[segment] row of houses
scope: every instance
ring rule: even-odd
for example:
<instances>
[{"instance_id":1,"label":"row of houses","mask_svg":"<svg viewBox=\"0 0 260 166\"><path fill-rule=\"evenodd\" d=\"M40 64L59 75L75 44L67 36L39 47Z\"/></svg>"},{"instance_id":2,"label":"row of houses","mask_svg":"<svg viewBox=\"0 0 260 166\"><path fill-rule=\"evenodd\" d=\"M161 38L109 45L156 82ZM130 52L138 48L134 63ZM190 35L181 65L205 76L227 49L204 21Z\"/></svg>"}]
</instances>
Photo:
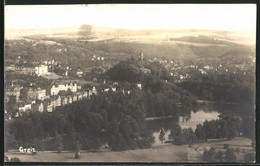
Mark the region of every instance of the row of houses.
<instances>
[{"instance_id":1,"label":"row of houses","mask_svg":"<svg viewBox=\"0 0 260 166\"><path fill-rule=\"evenodd\" d=\"M29 66L17 66L15 70L16 71L22 74L30 75L34 75L41 76L49 73L48 70L48 66L43 64L39 64L41 65L33 66L35 65Z\"/></svg>"},{"instance_id":2,"label":"row of houses","mask_svg":"<svg viewBox=\"0 0 260 166\"><path fill-rule=\"evenodd\" d=\"M96 93L91 90L88 91L78 92L77 92L70 95L62 95L52 96L48 99L42 100L44 101L38 100L34 100L29 103L20 103L18 108L19 112L20 113L16 115L18 116L22 113L28 111L37 111L41 112L45 111L48 112L52 112L55 108L60 106L64 106L91 96L92 95Z\"/></svg>"},{"instance_id":3,"label":"row of houses","mask_svg":"<svg viewBox=\"0 0 260 166\"><path fill-rule=\"evenodd\" d=\"M66 84L59 84L63 86L60 86L54 85L52 91L55 90L51 95L46 95L46 89L37 88L33 87L27 87L23 88L21 92L23 95L22 100L18 101L15 108L18 109L18 113L14 116L19 116L24 112L30 111L47 112L52 112L55 108L69 104L79 100L82 100L83 98L87 98L94 94L98 95L98 92L104 92L102 93L111 92L120 92L127 95L131 94L132 91L130 89L126 89L119 86L117 82L112 85L106 85L106 87L101 88L97 89L95 86L91 86L87 87L84 91L76 89L77 85L76 83L68 83ZM137 88L142 89L142 84L139 83L135 85ZM65 91L69 89L73 89L70 91Z\"/></svg>"},{"instance_id":4,"label":"row of houses","mask_svg":"<svg viewBox=\"0 0 260 166\"><path fill-rule=\"evenodd\" d=\"M50 96L54 96L59 94L62 91L67 91L69 90L74 93L81 89L81 86L80 86L75 83L65 83L63 84L55 84L50 87L51 88L43 89L39 87L36 87L32 85L23 87L16 85L11 85L10 87L6 88L6 102L8 102L8 98L11 96L14 96L16 100L16 102L20 101L20 95L22 99L39 100L44 100L50 98ZM47 95L48 94L50 95Z\"/></svg>"}]
</instances>

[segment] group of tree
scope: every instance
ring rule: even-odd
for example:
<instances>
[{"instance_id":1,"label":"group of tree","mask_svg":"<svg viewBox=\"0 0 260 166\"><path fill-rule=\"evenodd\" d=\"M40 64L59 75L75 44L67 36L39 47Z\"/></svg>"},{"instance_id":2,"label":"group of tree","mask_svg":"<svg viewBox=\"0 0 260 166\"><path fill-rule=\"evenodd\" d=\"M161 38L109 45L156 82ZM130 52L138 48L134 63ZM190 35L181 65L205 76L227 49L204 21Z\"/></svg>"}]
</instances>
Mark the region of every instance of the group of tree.
<instances>
[{"instance_id":1,"label":"group of tree","mask_svg":"<svg viewBox=\"0 0 260 166\"><path fill-rule=\"evenodd\" d=\"M230 72L222 72L217 74L215 73L210 73L206 75L195 74L190 78L181 83L181 86L185 89L190 91L195 96L202 99L227 102L243 104L249 104L251 105L255 103L255 82L253 66L251 70L234 71L236 73Z\"/></svg>"},{"instance_id":2,"label":"group of tree","mask_svg":"<svg viewBox=\"0 0 260 166\"><path fill-rule=\"evenodd\" d=\"M225 152L221 151L218 151L214 148L212 146L209 150L205 149L204 150L203 155L202 157L204 161L208 162L221 163L221 162L234 163L238 162L238 155L236 154L240 153L240 149L239 148L235 149L230 148L226 148ZM255 157L253 153L247 153L243 155L243 161L247 163L251 163L255 161Z\"/></svg>"},{"instance_id":3,"label":"group of tree","mask_svg":"<svg viewBox=\"0 0 260 166\"><path fill-rule=\"evenodd\" d=\"M210 148L209 150L205 149L203 153L203 160L207 162L224 162L235 163L237 159L237 158L233 149L229 148L227 149L225 153L224 153L221 151L216 151L216 149L214 148Z\"/></svg>"},{"instance_id":4,"label":"group of tree","mask_svg":"<svg viewBox=\"0 0 260 166\"><path fill-rule=\"evenodd\" d=\"M251 117L251 119L245 118L244 120L234 116L228 116L221 114L220 113L219 118L220 119L208 121L207 120L202 124L198 124L196 127L195 132L190 128L183 128L183 129L178 125L174 126L169 136L169 139L173 141L173 144L180 145L188 144L190 145L195 143L199 141L207 141L207 139L212 139L227 138L229 139L234 137L241 136L241 134L246 137L253 139L254 137L254 121ZM160 133L160 136L164 134Z\"/></svg>"},{"instance_id":5,"label":"group of tree","mask_svg":"<svg viewBox=\"0 0 260 166\"><path fill-rule=\"evenodd\" d=\"M9 147L17 148L16 145L30 146L33 144L49 144L48 141L53 143L50 144L57 149L64 149L73 150L75 142L79 140L82 145L82 149L97 149L101 147L103 143L107 142L112 150L121 150L141 148L145 148L150 147L153 140L153 138L146 128L145 123L145 118L146 114L145 105L133 96L129 98L122 94L109 93L109 94L94 96L88 100L83 100L57 109L51 113L45 112L33 112L25 114L21 117L12 120L10 123L6 122L6 136L8 141L7 143Z\"/></svg>"},{"instance_id":6,"label":"group of tree","mask_svg":"<svg viewBox=\"0 0 260 166\"><path fill-rule=\"evenodd\" d=\"M170 75L168 71L163 65L158 62L148 62L146 59L142 60L137 60L134 58L130 58L130 59L122 61L110 69L108 70L106 74L112 79L118 81L125 81L133 83L140 82L145 82L152 77L155 79L169 80L171 79Z\"/></svg>"},{"instance_id":7,"label":"group of tree","mask_svg":"<svg viewBox=\"0 0 260 166\"><path fill-rule=\"evenodd\" d=\"M106 72L105 75L110 77L109 78L114 81L118 81L122 83L126 82L129 84L136 86L136 83L141 83L143 90L138 92L140 97L138 98L144 102L147 108L147 116L162 116L173 115L177 116L181 115L190 114L192 107L196 104L195 99L192 94L188 91L179 86L172 82L169 72L164 66L157 62L150 62L145 59L143 60L137 60L132 58L121 62Z\"/></svg>"},{"instance_id":8,"label":"group of tree","mask_svg":"<svg viewBox=\"0 0 260 166\"><path fill-rule=\"evenodd\" d=\"M170 134L169 137L170 140L173 140L173 144L178 145L188 144L190 145L196 142L196 136L194 132L191 128L185 128L183 129L178 125L176 126L172 129Z\"/></svg>"},{"instance_id":9,"label":"group of tree","mask_svg":"<svg viewBox=\"0 0 260 166\"><path fill-rule=\"evenodd\" d=\"M219 118L220 119L209 121L206 120L203 124L198 124L195 131L196 136L198 140L214 139L221 138L231 138L239 136L241 136L241 134L246 137L253 138L254 136L254 122L253 118L246 118L242 119L236 116L228 116L221 114L220 113Z\"/></svg>"}]
</instances>

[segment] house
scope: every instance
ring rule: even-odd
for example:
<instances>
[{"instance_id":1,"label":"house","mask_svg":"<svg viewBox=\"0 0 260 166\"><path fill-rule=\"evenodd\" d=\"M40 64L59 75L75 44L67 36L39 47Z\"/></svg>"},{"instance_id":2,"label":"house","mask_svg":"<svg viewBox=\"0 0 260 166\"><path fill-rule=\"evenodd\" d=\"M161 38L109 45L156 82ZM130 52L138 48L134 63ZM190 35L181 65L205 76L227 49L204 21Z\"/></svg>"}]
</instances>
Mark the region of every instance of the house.
<instances>
[{"instance_id":1,"label":"house","mask_svg":"<svg viewBox=\"0 0 260 166\"><path fill-rule=\"evenodd\" d=\"M57 100L59 96L51 96L50 99L50 104L51 104L53 109L55 109L56 108L58 103L57 104Z\"/></svg>"},{"instance_id":2,"label":"house","mask_svg":"<svg viewBox=\"0 0 260 166\"><path fill-rule=\"evenodd\" d=\"M61 103L63 107L65 105L68 104L67 97L66 96L62 96L61 99Z\"/></svg>"},{"instance_id":3,"label":"house","mask_svg":"<svg viewBox=\"0 0 260 166\"><path fill-rule=\"evenodd\" d=\"M48 112L52 112L53 111L53 107L52 103L50 99L46 99L48 100L44 100L43 103L44 107L44 111Z\"/></svg>"},{"instance_id":4,"label":"house","mask_svg":"<svg viewBox=\"0 0 260 166\"><path fill-rule=\"evenodd\" d=\"M56 104L57 108L59 106L61 106L61 97L59 95L56 99Z\"/></svg>"},{"instance_id":5,"label":"house","mask_svg":"<svg viewBox=\"0 0 260 166\"><path fill-rule=\"evenodd\" d=\"M78 100L82 100L83 97L82 94L79 94L78 96Z\"/></svg>"},{"instance_id":6,"label":"house","mask_svg":"<svg viewBox=\"0 0 260 166\"><path fill-rule=\"evenodd\" d=\"M82 93L79 92L75 94L77 94L77 100L81 100L83 97Z\"/></svg>"},{"instance_id":7,"label":"house","mask_svg":"<svg viewBox=\"0 0 260 166\"><path fill-rule=\"evenodd\" d=\"M36 94L38 100L44 100L46 95L46 90L45 89L37 88L36 92L37 96Z\"/></svg>"},{"instance_id":8,"label":"house","mask_svg":"<svg viewBox=\"0 0 260 166\"><path fill-rule=\"evenodd\" d=\"M83 75L83 71L80 69L78 69L76 73L76 74L78 77L82 77Z\"/></svg>"},{"instance_id":9,"label":"house","mask_svg":"<svg viewBox=\"0 0 260 166\"><path fill-rule=\"evenodd\" d=\"M17 71L22 74L30 75L34 75L35 73L35 69L36 68L32 67L27 66L29 67L25 66L19 66L21 67L17 67Z\"/></svg>"},{"instance_id":10,"label":"house","mask_svg":"<svg viewBox=\"0 0 260 166\"><path fill-rule=\"evenodd\" d=\"M88 92L86 91L84 92L83 93L82 97L85 98L91 95L92 95L92 91L90 95L90 93L88 90Z\"/></svg>"},{"instance_id":11,"label":"house","mask_svg":"<svg viewBox=\"0 0 260 166\"><path fill-rule=\"evenodd\" d=\"M97 95L97 90L95 86L93 86L91 91L93 92L91 93Z\"/></svg>"},{"instance_id":12,"label":"house","mask_svg":"<svg viewBox=\"0 0 260 166\"><path fill-rule=\"evenodd\" d=\"M31 86L29 87L24 87L21 92L22 92L23 96L23 98L28 99L34 100L36 99L40 100L44 100L46 95L46 90L44 89L38 88Z\"/></svg>"},{"instance_id":13,"label":"house","mask_svg":"<svg viewBox=\"0 0 260 166\"><path fill-rule=\"evenodd\" d=\"M116 90L116 88L114 87L112 87L112 91L115 92Z\"/></svg>"},{"instance_id":14,"label":"house","mask_svg":"<svg viewBox=\"0 0 260 166\"><path fill-rule=\"evenodd\" d=\"M52 112L53 111L53 107L50 103L49 105L48 103L46 111L48 112Z\"/></svg>"},{"instance_id":15,"label":"house","mask_svg":"<svg viewBox=\"0 0 260 166\"><path fill-rule=\"evenodd\" d=\"M56 95L59 93L59 90L60 92L63 88L57 85L52 85L51 89L50 90L50 94L51 96Z\"/></svg>"},{"instance_id":16,"label":"house","mask_svg":"<svg viewBox=\"0 0 260 166\"><path fill-rule=\"evenodd\" d=\"M38 77L39 76L43 75L48 74L48 65L42 65L44 64L37 66L35 68L35 73Z\"/></svg>"},{"instance_id":17,"label":"house","mask_svg":"<svg viewBox=\"0 0 260 166\"><path fill-rule=\"evenodd\" d=\"M31 110L32 106L31 108L31 104L24 104L23 106L19 107L19 111L24 112L28 110Z\"/></svg>"},{"instance_id":18,"label":"house","mask_svg":"<svg viewBox=\"0 0 260 166\"><path fill-rule=\"evenodd\" d=\"M72 103L72 96L67 96L67 99L68 103Z\"/></svg>"},{"instance_id":19,"label":"house","mask_svg":"<svg viewBox=\"0 0 260 166\"><path fill-rule=\"evenodd\" d=\"M140 83L138 83L137 86L139 89L142 89L142 84Z\"/></svg>"},{"instance_id":20,"label":"house","mask_svg":"<svg viewBox=\"0 0 260 166\"><path fill-rule=\"evenodd\" d=\"M28 87L23 87L25 88L21 89L21 95L23 99L33 99L31 100L37 99L37 93L35 91L35 87L31 86L26 86Z\"/></svg>"},{"instance_id":21,"label":"house","mask_svg":"<svg viewBox=\"0 0 260 166\"><path fill-rule=\"evenodd\" d=\"M20 92L23 87L19 86L14 86L12 83L11 88L10 86L7 90L6 88L5 94L9 97L10 96L14 96L17 103L20 99L21 92L20 94Z\"/></svg>"},{"instance_id":22,"label":"house","mask_svg":"<svg viewBox=\"0 0 260 166\"><path fill-rule=\"evenodd\" d=\"M44 110L44 106L42 102L36 102L36 103L32 105L32 110L35 111L43 112Z\"/></svg>"},{"instance_id":23,"label":"house","mask_svg":"<svg viewBox=\"0 0 260 166\"><path fill-rule=\"evenodd\" d=\"M50 94L53 96L54 95L59 95L57 94L61 91L68 91L69 89L73 92L76 92L77 90L77 84L75 83L66 83L64 84L58 84L60 85L56 84L53 84L50 90Z\"/></svg>"},{"instance_id":24,"label":"house","mask_svg":"<svg viewBox=\"0 0 260 166\"><path fill-rule=\"evenodd\" d=\"M74 102L78 100L78 98L76 94L75 94L73 95L72 96L72 101Z\"/></svg>"}]
</instances>

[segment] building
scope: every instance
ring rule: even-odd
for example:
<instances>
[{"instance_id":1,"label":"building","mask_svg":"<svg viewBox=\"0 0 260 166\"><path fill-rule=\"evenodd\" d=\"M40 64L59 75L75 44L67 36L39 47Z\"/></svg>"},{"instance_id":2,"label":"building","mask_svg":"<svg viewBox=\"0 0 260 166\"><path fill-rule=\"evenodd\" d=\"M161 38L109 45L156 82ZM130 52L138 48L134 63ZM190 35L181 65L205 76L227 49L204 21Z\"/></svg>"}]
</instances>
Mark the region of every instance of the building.
<instances>
[{"instance_id":1,"label":"building","mask_svg":"<svg viewBox=\"0 0 260 166\"><path fill-rule=\"evenodd\" d=\"M78 98L76 94L74 95L72 95L72 101L74 102L78 100Z\"/></svg>"},{"instance_id":2,"label":"building","mask_svg":"<svg viewBox=\"0 0 260 166\"><path fill-rule=\"evenodd\" d=\"M62 105L62 101L60 96L52 96L51 95L50 102L54 110L57 106L58 107Z\"/></svg>"},{"instance_id":3,"label":"building","mask_svg":"<svg viewBox=\"0 0 260 166\"><path fill-rule=\"evenodd\" d=\"M112 87L112 91L115 92L116 91L116 87Z\"/></svg>"},{"instance_id":4,"label":"building","mask_svg":"<svg viewBox=\"0 0 260 166\"><path fill-rule=\"evenodd\" d=\"M91 91L93 92L91 93L97 95L97 90L95 86L93 86Z\"/></svg>"},{"instance_id":5,"label":"building","mask_svg":"<svg viewBox=\"0 0 260 166\"><path fill-rule=\"evenodd\" d=\"M23 87L18 86L14 86L13 84L7 89L6 89L5 93L8 98L11 96L14 96L17 103L20 99L21 92L20 94L20 92Z\"/></svg>"},{"instance_id":6,"label":"building","mask_svg":"<svg viewBox=\"0 0 260 166\"><path fill-rule=\"evenodd\" d=\"M33 67L19 66L21 67L17 67L17 70L20 74L33 75L35 74L35 68Z\"/></svg>"},{"instance_id":7,"label":"building","mask_svg":"<svg viewBox=\"0 0 260 166\"><path fill-rule=\"evenodd\" d=\"M48 100L44 100L43 103L44 107L44 111L48 112L52 112L53 110L53 106L50 99L46 99Z\"/></svg>"},{"instance_id":8,"label":"building","mask_svg":"<svg viewBox=\"0 0 260 166\"><path fill-rule=\"evenodd\" d=\"M46 95L46 90L45 89L37 88L36 92L36 96L38 97L35 97L39 100L44 100Z\"/></svg>"},{"instance_id":9,"label":"building","mask_svg":"<svg viewBox=\"0 0 260 166\"><path fill-rule=\"evenodd\" d=\"M82 77L83 75L83 71L80 69L78 69L76 73L76 74L78 77Z\"/></svg>"},{"instance_id":10,"label":"building","mask_svg":"<svg viewBox=\"0 0 260 166\"><path fill-rule=\"evenodd\" d=\"M66 96L62 96L61 98L61 102L62 106L66 106L64 105L68 104L67 97Z\"/></svg>"},{"instance_id":11,"label":"building","mask_svg":"<svg viewBox=\"0 0 260 166\"><path fill-rule=\"evenodd\" d=\"M61 97L59 95L56 100L56 106L58 106L56 107L61 106Z\"/></svg>"},{"instance_id":12,"label":"building","mask_svg":"<svg viewBox=\"0 0 260 166\"><path fill-rule=\"evenodd\" d=\"M19 107L19 112L22 111L20 112L24 112L28 110L31 110L32 106L31 108L31 104L24 104L23 106Z\"/></svg>"},{"instance_id":13,"label":"building","mask_svg":"<svg viewBox=\"0 0 260 166\"><path fill-rule=\"evenodd\" d=\"M23 99L28 99L32 100L37 99L37 94L35 92L35 87L30 87L32 86L28 87L24 87L21 91L21 95Z\"/></svg>"},{"instance_id":14,"label":"building","mask_svg":"<svg viewBox=\"0 0 260 166\"><path fill-rule=\"evenodd\" d=\"M83 93L82 98L86 98L90 95L92 95L92 93L90 94L91 93L86 91L84 92Z\"/></svg>"},{"instance_id":15,"label":"building","mask_svg":"<svg viewBox=\"0 0 260 166\"><path fill-rule=\"evenodd\" d=\"M54 85L56 84L52 85L52 86L50 90L50 94L53 95L59 95L57 94L61 91L68 91L69 89L73 92L76 92L77 90L77 84L75 83L65 83L67 84L62 84L56 85L58 84Z\"/></svg>"},{"instance_id":16,"label":"building","mask_svg":"<svg viewBox=\"0 0 260 166\"><path fill-rule=\"evenodd\" d=\"M48 73L48 65L40 65L36 67L35 68L35 74L38 76L44 75Z\"/></svg>"},{"instance_id":17,"label":"building","mask_svg":"<svg viewBox=\"0 0 260 166\"><path fill-rule=\"evenodd\" d=\"M144 56L143 57L143 52L141 52L139 57L140 58L138 59L142 61Z\"/></svg>"},{"instance_id":18,"label":"building","mask_svg":"<svg viewBox=\"0 0 260 166\"><path fill-rule=\"evenodd\" d=\"M46 96L46 90L44 89L33 87L25 87L21 90L23 98L25 99L36 100L36 99L40 100L44 100Z\"/></svg>"},{"instance_id":19,"label":"building","mask_svg":"<svg viewBox=\"0 0 260 166\"><path fill-rule=\"evenodd\" d=\"M67 99L68 103L72 103L73 99L72 101L72 96L67 96Z\"/></svg>"},{"instance_id":20,"label":"building","mask_svg":"<svg viewBox=\"0 0 260 166\"><path fill-rule=\"evenodd\" d=\"M43 112L44 110L44 106L42 102L36 102L36 103L32 105L32 110L35 111Z\"/></svg>"},{"instance_id":21,"label":"building","mask_svg":"<svg viewBox=\"0 0 260 166\"><path fill-rule=\"evenodd\" d=\"M77 100L81 100L83 97L82 93L77 93Z\"/></svg>"},{"instance_id":22,"label":"building","mask_svg":"<svg viewBox=\"0 0 260 166\"><path fill-rule=\"evenodd\" d=\"M137 86L139 89L142 89L142 84L140 83L138 83Z\"/></svg>"}]
</instances>

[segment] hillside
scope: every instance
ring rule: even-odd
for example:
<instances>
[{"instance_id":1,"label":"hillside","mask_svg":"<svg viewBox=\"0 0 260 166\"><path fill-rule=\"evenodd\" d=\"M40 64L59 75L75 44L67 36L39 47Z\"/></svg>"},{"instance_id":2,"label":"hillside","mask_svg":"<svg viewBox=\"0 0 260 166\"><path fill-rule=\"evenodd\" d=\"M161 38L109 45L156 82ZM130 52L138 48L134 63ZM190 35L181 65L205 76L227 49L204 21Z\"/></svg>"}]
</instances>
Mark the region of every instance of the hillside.
<instances>
[{"instance_id":1,"label":"hillside","mask_svg":"<svg viewBox=\"0 0 260 166\"><path fill-rule=\"evenodd\" d=\"M162 44L133 42L125 40L125 41L113 41L85 42L77 41L66 39L48 39L44 40L32 39L25 39L21 40L7 40L5 44L5 54L6 60L15 60L19 55L23 60L30 61L36 61L53 57L58 61L62 63L67 63L72 66L76 67L80 67L84 69L94 66L107 66L106 69L122 60L129 58L133 56L137 56L140 52L144 52L144 58L151 59L157 58L171 60L181 60L186 59L190 60L194 59L212 57L225 57L228 55L229 57L244 56L246 57L254 54L254 47L231 43L226 44L198 45L189 43L173 42L165 43L167 42L160 42ZM92 58L94 55L104 57L105 61L93 61Z\"/></svg>"},{"instance_id":2,"label":"hillside","mask_svg":"<svg viewBox=\"0 0 260 166\"><path fill-rule=\"evenodd\" d=\"M107 71L106 74L107 75L113 80L124 82L124 81L132 83L139 83L137 82L149 84L148 83L147 81L156 80L171 80L170 75L168 70L158 62L149 62L146 60L137 60L133 58L128 60L120 62L120 63L116 65L112 68Z\"/></svg>"},{"instance_id":3,"label":"hillside","mask_svg":"<svg viewBox=\"0 0 260 166\"><path fill-rule=\"evenodd\" d=\"M21 60L30 61L38 61L42 59L50 59L51 57L62 63L66 63L71 66L77 68L79 67L86 70L95 66L102 66L107 69L121 61L137 55L142 51L146 59L179 60L193 60L201 58L216 57L232 57L253 55L254 46L247 44L253 44L254 40L253 33L243 32L244 33L210 30L194 30L190 29L178 30L131 30L85 25L81 26L51 29L6 29L5 55L6 61L12 61L16 59L20 56ZM104 57L104 61L100 61L92 60L93 56Z\"/></svg>"},{"instance_id":4,"label":"hillside","mask_svg":"<svg viewBox=\"0 0 260 166\"><path fill-rule=\"evenodd\" d=\"M241 44L255 44L255 33L251 32L234 32L213 30L185 29L178 30L162 29L152 29L136 30L115 28L98 26L88 25L80 25L82 26L66 27L62 28L44 29L5 29L5 39L21 39L25 37L28 37L36 39L52 38L53 39L57 38L62 39L85 40L91 40L96 41L112 39L119 39L123 40L126 39L128 40L133 39L138 41L145 39L150 39L148 40L155 39L160 41L169 40L173 40L177 38L187 37L191 37L206 36L217 39L240 43Z\"/></svg>"}]
</instances>

